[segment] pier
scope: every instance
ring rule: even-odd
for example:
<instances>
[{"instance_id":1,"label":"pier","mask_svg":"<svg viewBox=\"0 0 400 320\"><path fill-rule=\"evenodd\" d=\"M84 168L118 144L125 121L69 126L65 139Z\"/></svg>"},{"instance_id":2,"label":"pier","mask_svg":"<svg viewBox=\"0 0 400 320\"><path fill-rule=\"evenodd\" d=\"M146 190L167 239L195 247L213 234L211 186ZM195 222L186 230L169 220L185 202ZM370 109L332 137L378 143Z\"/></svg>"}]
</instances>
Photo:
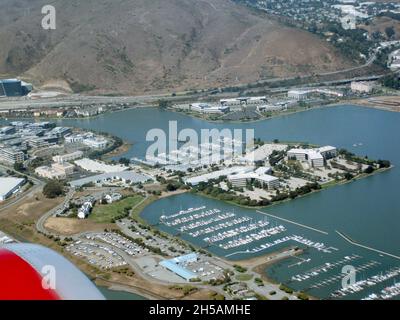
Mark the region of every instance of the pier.
<instances>
[{"instance_id":1,"label":"pier","mask_svg":"<svg viewBox=\"0 0 400 320\"><path fill-rule=\"evenodd\" d=\"M380 254L388 256L395 259L400 260L400 257L390 253L380 250L370 247L366 246L356 242L347 236L343 233L339 231L336 231L336 233L342 237L345 240L350 243L354 245L368 250L373 251Z\"/></svg>"},{"instance_id":2,"label":"pier","mask_svg":"<svg viewBox=\"0 0 400 320\"><path fill-rule=\"evenodd\" d=\"M286 219L280 217L267 213L257 210L258 213L272 217L279 220L293 224L310 230L326 235L328 235L328 233L324 231L308 226L302 224Z\"/></svg>"}]
</instances>

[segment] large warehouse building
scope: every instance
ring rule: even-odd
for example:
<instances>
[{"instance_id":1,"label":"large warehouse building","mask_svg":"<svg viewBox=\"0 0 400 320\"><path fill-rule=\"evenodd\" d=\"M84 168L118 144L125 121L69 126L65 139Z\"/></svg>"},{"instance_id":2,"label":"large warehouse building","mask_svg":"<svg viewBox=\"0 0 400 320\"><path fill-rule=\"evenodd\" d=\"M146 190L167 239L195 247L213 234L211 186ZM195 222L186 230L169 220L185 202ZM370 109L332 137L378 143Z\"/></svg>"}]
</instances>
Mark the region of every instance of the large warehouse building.
<instances>
[{"instance_id":1,"label":"large warehouse building","mask_svg":"<svg viewBox=\"0 0 400 320\"><path fill-rule=\"evenodd\" d=\"M189 282L190 281L197 278L197 275L190 270L188 269L188 265L198 260L198 257L196 253L192 253L182 256L178 257L168 260L164 260L160 262L160 265L174 273Z\"/></svg>"},{"instance_id":2,"label":"large warehouse building","mask_svg":"<svg viewBox=\"0 0 400 320\"><path fill-rule=\"evenodd\" d=\"M7 178L0 177L0 202L4 201L8 198L13 194L18 191L25 181L26 180L21 178L5 177Z\"/></svg>"}]
</instances>

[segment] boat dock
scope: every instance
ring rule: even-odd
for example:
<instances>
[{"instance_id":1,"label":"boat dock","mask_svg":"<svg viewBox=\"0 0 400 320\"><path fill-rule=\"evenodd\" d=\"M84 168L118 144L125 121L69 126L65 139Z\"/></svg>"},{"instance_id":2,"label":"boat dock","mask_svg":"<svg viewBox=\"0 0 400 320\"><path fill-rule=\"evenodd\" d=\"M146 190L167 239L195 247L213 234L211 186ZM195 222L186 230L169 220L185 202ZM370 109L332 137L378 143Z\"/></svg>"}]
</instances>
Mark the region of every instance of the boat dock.
<instances>
[{"instance_id":1,"label":"boat dock","mask_svg":"<svg viewBox=\"0 0 400 320\"><path fill-rule=\"evenodd\" d=\"M343 238L343 239L352 244L359 247L384 255L400 260L400 257L390 253L380 250L370 247L366 246L356 242L347 236L343 233L339 231L337 231L335 232Z\"/></svg>"},{"instance_id":2,"label":"boat dock","mask_svg":"<svg viewBox=\"0 0 400 320\"><path fill-rule=\"evenodd\" d=\"M310 230L326 235L328 235L328 233L324 231L308 226L302 224L286 219L280 217L264 212L257 210L258 213L272 217L279 220L293 224Z\"/></svg>"}]
</instances>

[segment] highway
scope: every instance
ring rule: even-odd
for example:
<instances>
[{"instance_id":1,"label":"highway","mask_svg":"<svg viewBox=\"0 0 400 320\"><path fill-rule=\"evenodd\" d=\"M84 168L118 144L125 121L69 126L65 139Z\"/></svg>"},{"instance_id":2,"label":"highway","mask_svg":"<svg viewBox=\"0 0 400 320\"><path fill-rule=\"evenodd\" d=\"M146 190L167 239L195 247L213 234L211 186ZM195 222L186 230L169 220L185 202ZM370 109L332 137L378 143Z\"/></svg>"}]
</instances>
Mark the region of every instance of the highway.
<instances>
[{"instance_id":1,"label":"highway","mask_svg":"<svg viewBox=\"0 0 400 320\"><path fill-rule=\"evenodd\" d=\"M27 110L47 108L55 108L70 107L96 105L107 105L120 104L137 105L142 107L149 106L154 106L161 99L172 101L186 101L198 99L199 97L209 95L214 89L207 89L200 93L192 93L188 92L180 93L174 96L169 93L158 93L146 95L111 97L97 96L85 96L77 94L52 98L46 98L30 99L26 97L20 98L4 99L0 99L0 110ZM310 75L280 78L275 78L260 80L248 83L240 83L230 86L240 90L247 89L252 86L257 87L288 81L303 80L314 77L325 77L350 72L367 68L373 64L378 56L375 52L364 65L322 73ZM378 80L383 75L374 75L346 78L344 74L342 79L318 82L319 83L310 83L306 86L344 84L354 81ZM294 86L287 86L272 88L273 92L284 92ZM232 96L232 93L219 94L223 97ZM305 86L298 83L297 86ZM224 87L219 88L223 91Z\"/></svg>"}]
</instances>

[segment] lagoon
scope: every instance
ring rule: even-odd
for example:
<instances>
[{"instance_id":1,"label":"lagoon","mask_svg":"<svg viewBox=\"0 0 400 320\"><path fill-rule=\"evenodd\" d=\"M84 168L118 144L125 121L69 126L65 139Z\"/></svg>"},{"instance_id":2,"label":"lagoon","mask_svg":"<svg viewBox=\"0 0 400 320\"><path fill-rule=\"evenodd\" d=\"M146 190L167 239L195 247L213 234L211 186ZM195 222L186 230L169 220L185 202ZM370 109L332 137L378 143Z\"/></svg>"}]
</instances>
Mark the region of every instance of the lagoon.
<instances>
[{"instance_id":1,"label":"lagoon","mask_svg":"<svg viewBox=\"0 0 400 320\"><path fill-rule=\"evenodd\" d=\"M328 235L315 234L310 230L289 224L284 224L291 234L299 234L316 241L321 241L340 249L331 254L323 254L310 250L301 258L311 258L310 262L294 265L299 259L295 258L284 261L266 270L268 276L279 282L283 282L321 297L328 298L331 291L339 288L341 284L337 282L318 290L310 289L312 282L294 283L290 280L292 276L310 270L330 261L335 262L348 255L357 254L362 257L355 264L359 266L375 261L379 264L357 274L362 279L400 265L400 261L351 245L338 235L336 231L342 232L364 245L400 255L400 194L399 190L400 176L400 114L346 105L318 109L251 123L212 123L189 117L185 115L153 108L134 109L105 115L91 119L58 121L60 125L71 126L106 132L116 135L134 145L123 157L143 157L149 144L145 140L146 134L150 129L157 128L168 130L168 121L174 120L178 121L178 129L191 128L196 130L218 128L242 129L255 128L255 136L264 140L299 141L322 145L333 145L339 148L345 148L361 156L367 155L372 158L390 160L395 167L392 170L344 185L337 186L309 196L261 210L274 215L326 231ZM182 208L192 207L196 204L218 207L225 210L233 210L237 213L261 217L255 210L235 207L216 201L190 194L185 194L156 202L144 210L143 215L149 222L156 223L160 215L174 213ZM321 281L341 272L339 267L320 276ZM224 252L217 249L209 248L216 254L224 256ZM362 291L356 298L364 297L369 291ZM245 255L231 258L244 260ZM281 223L275 219L270 218L272 223ZM370 291L375 292L378 287Z\"/></svg>"}]
</instances>

